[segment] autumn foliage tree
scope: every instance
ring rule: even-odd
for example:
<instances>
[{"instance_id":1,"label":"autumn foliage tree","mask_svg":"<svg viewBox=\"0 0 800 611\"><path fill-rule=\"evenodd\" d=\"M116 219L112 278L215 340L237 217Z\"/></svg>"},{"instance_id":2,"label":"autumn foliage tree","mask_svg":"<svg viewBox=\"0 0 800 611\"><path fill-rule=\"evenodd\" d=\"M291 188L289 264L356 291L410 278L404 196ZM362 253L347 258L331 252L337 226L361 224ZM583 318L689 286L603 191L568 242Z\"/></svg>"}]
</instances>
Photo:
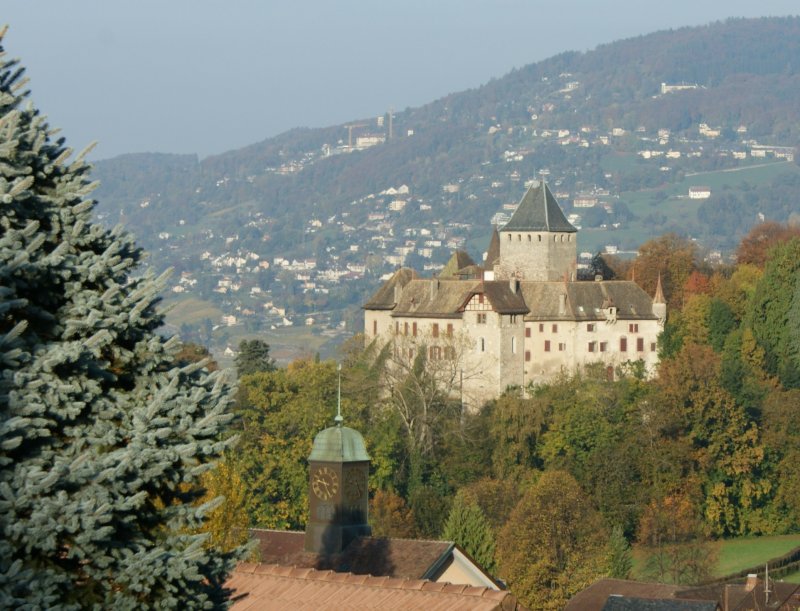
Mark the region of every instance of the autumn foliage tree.
<instances>
[{"instance_id":1,"label":"autumn foliage tree","mask_svg":"<svg viewBox=\"0 0 800 611\"><path fill-rule=\"evenodd\" d=\"M742 240L736 252L737 262L741 264L750 264L760 268L764 267L769 257L769 251L776 245L793 239L800 238L800 227L770 221L754 226Z\"/></svg>"},{"instance_id":2,"label":"autumn foliage tree","mask_svg":"<svg viewBox=\"0 0 800 611\"><path fill-rule=\"evenodd\" d=\"M537 483L527 490L498 536L497 554L500 565L500 575L508 582L511 589L529 607L537 609L563 609L569 598L592 583L606 572L606 543L608 536L602 519L576 481L569 473L562 471L549 471L542 474Z\"/></svg>"}]
</instances>

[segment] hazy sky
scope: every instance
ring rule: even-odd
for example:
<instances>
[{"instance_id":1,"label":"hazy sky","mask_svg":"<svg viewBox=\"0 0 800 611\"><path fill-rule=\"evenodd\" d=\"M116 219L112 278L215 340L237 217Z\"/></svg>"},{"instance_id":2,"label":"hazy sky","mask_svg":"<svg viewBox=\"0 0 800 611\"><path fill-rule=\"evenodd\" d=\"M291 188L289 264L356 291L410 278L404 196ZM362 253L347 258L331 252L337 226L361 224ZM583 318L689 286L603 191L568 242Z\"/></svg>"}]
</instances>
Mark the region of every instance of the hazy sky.
<instances>
[{"instance_id":1,"label":"hazy sky","mask_svg":"<svg viewBox=\"0 0 800 611\"><path fill-rule=\"evenodd\" d=\"M11 26L4 42L8 54L21 59L31 80L34 102L77 150L94 140L100 141L93 158L105 158L128 152L157 151L209 155L251 144L296 126L325 126L423 104L450 93L474 87L516 68L568 50L588 50L603 43L669 28L703 24L729 17L798 14L797 0L563 0L544 2L537 0L314 0L138 0L130 2L107 0L3 0L0 22Z\"/></svg>"}]
</instances>

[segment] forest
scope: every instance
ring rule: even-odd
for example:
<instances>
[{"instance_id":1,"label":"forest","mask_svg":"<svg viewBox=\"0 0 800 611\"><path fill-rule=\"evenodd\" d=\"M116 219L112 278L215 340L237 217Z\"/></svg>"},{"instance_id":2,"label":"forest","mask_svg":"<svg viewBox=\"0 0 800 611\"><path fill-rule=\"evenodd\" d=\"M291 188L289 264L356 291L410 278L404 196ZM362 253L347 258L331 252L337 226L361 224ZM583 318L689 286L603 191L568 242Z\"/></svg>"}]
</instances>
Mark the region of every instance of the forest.
<instances>
[{"instance_id":1,"label":"forest","mask_svg":"<svg viewBox=\"0 0 800 611\"><path fill-rule=\"evenodd\" d=\"M736 265L712 268L700 264L694 243L670 234L646 242L635 262L607 259L595 263L607 277L633 277L651 294L660 275L669 304L669 318L659 342L660 363L656 376L646 377L640 363L630 361L610 378L602 366L566 373L550 384L509 390L474 414L461 413L459 402L431 376L422 349L404 375L388 388L386 358L359 336L342 351L342 408L346 425L363 432L372 460L370 521L375 535L429 538L451 537L497 572L522 599L538 608L537 591L556 591L554 608L601 575L629 577L631 543L648 550L644 575L653 580L696 584L709 578L716 540L737 536L797 532L800 527L800 336L800 228L767 222L754 228L739 245ZM233 545L237 525L302 530L307 519L307 458L315 434L332 423L336 407L337 363L308 358L277 369L265 343L255 340L244 344L237 360L240 378L236 408L238 444L208 481L211 496L235 490L211 522L212 533ZM528 537L529 545L518 546L519 536ZM552 522L552 531L540 526Z\"/></svg>"}]
</instances>

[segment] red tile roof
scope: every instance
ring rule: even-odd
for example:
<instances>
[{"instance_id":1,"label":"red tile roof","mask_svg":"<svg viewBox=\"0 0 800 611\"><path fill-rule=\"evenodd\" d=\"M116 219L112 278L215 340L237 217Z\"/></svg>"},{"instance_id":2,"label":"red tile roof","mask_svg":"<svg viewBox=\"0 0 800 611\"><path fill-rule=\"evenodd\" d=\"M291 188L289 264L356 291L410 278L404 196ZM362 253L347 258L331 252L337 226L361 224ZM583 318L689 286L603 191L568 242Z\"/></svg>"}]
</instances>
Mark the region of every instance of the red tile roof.
<instances>
[{"instance_id":1,"label":"red tile roof","mask_svg":"<svg viewBox=\"0 0 800 611\"><path fill-rule=\"evenodd\" d=\"M282 531L263 529L251 529L250 536L258 541L261 563L275 564L361 574L366 574L408 579L427 578L429 569L440 563L445 555L450 553L452 544L448 542L374 537L357 537L342 553L328 556L304 551L305 533L296 531Z\"/></svg>"},{"instance_id":2,"label":"red tile roof","mask_svg":"<svg viewBox=\"0 0 800 611\"><path fill-rule=\"evenodd\" d=\"M300 611L393 610L449 611L454 610L496 611L527 611L510 592L414 579L402 579L387 577L376 577L277 565L253 564L241 564L233 573L225 585L233 591L231 611L247 611L296 610Z\"/></svg>"}]
</instances>

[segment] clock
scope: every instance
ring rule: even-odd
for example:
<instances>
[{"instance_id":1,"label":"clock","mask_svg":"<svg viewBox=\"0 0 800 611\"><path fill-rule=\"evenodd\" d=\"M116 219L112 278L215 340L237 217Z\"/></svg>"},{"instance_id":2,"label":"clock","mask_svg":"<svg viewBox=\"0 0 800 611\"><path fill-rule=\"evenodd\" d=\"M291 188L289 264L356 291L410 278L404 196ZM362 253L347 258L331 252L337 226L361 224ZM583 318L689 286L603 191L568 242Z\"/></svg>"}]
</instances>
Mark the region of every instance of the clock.
<instances>
[{"instance_id":1,"label":"clock","mask_svg":"<svg viewBox=\"0 0 800 611\"><path fill-rule=\"evenodd\" d=\"M364 475L361 470L348 470L344 477L344 494L346 499L349 503L354 505L360 502L366 489L366 485Z\"/></svg>"},{"instance_id":2,"label":"clock","mask_svg":"<svg viewBox=\"0 0 800 611\"><path fill-rule=\"evenodd\" d=\"M311 479L311 484L312 490L317 497L323 501L328 500L337 494L339 487L339 479L335 471L325 466L319 468L313 472Z\"/></svg>"}]
</instances>

